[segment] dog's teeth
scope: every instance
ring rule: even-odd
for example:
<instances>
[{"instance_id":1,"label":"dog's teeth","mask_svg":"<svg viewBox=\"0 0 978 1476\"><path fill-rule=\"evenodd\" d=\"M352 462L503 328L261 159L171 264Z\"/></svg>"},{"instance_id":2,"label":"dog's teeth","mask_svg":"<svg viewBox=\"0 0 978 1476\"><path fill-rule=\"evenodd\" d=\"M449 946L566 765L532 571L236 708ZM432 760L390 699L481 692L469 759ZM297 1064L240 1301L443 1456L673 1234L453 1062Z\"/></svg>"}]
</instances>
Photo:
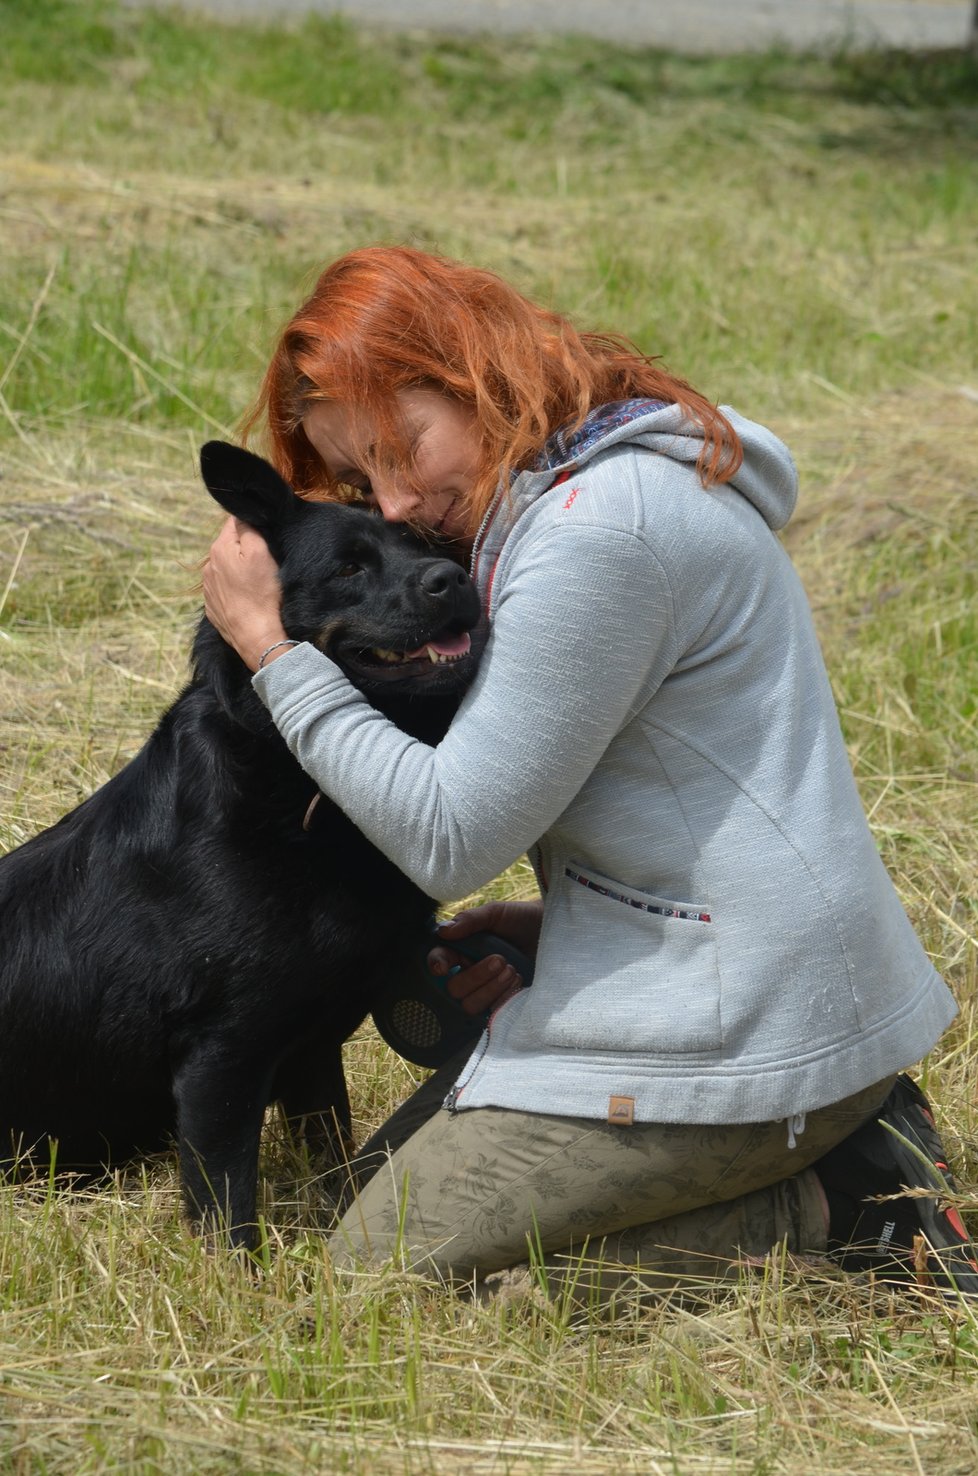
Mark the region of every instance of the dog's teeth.
<instances>
[{"instance_id":1,"label":"dog's teeth","mask_svg":"<svg viewBox=\"0 0 978 1476\"><path fill-rule=\"evenodd\" d=\"M412 655L384 648L376 647L370 649L374 658L388 664L401 664L410 658L416 660L421 658L421 648ZM439 652L432 644L426 644L423 649L431 664L452 664L460 659L460 655Z\"/></svg>"}]
</instances>

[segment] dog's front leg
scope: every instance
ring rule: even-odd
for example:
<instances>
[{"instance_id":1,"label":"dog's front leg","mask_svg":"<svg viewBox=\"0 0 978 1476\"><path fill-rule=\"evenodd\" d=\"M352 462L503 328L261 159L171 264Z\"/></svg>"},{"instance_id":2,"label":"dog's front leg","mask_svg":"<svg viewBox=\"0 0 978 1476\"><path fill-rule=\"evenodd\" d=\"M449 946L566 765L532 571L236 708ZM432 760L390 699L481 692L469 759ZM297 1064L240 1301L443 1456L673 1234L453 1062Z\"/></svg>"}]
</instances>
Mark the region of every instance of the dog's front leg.
<instances>
[{"instance_id":1,"label":"dog's front leg","mask_svg":"<svg viewBox=\"0 0 978 1476\"><path fill-rule=\"evenodd\" d=\"M290 1131L303 1145L321 1169L346 1163L352 1151L350 1106L343 1065L341 1045L333 1038L313 1034L311 1038L293 1047L279 1063L272 1088L272 1098L280 1101Z\"/></svg>"},{"instance_id":2,"label":"dog's front leg","mask_svg":"<svg viewBox=\"0 0 978 1476\"><path fill-rule=\"evenodd\" d=\"M254 1249L258 1238L256 1203L260 1138L270 1084L269 1068L217 1053L213 1048L203 1049L185 1060L175 1075L174 1086L183 1195L186 1212L194 1227L205 1233L226 1235L233 1246Z\"/></svg>"}]
</instances>

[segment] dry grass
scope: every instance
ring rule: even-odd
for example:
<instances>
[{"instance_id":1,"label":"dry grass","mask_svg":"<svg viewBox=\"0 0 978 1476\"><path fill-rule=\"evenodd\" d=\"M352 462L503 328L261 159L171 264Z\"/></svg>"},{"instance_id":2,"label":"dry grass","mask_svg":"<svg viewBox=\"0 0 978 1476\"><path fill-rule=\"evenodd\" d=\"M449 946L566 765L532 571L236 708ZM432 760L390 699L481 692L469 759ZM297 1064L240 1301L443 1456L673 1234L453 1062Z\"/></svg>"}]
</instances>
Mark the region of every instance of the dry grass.
<instances>
[{"instance_id":1,"label":"dry grass","mask_svg":"<svg viewBox=\"0 0 978 1476\"><path fill-rule=\"evenodd\" d=\"M167 1162L97 1194L0 1191L0 1418L9 1471L274 1472L732 1472L779 1470L786 1462L818 1473L972 1471L978 1459L974 1417L978 1329L973 1311L884 1296L823 1270L770 1267L732 1291L626 1309L614 1325L560 1305L472 1306L391 1272L336 1286L316 1230L316 1197L270 1145L265 1191L270 1243L260 1283L206 1254L179 1229L175 1172ZM972 401L954 392L918 397L913 427L896 400L835 416L831 446L813 423L790 426L809 490L789 542L813 598L864 795L889 863L921 933L963 1000L963 1015L927 1064L949 1146L966 1186L978 1184L978 1134L974 1117L975 907L967 887L975 853L974 712L961 714L962 693L938 672L934 687L954 716L916 712L907 695L907 654L962 616L945 564L973 569L978 531L966 446L975 413ZM14 579L18 619L4 630L3 824L8 845L56 817L125 761L182 678L186 638L195 608L192 566L215 521L190 471L190 448L180 435L128 436L116 429L108 462L101 433L49 438L42 466L25 450L8 450L2 545ZM367 1031L347 1047L358 1129L366 1133L410 1088L414 1074Z\"/></svg>"},{"instance_id":2,"label":"dry grass","mask_svg":"<svg viewBox=\"0 0 978 1476\"><path fill-rule=\"evenodd\" d=\"M797 428L793 443L810 469L810 490L786 537L812 599L861 793L883 856L922 939L961 1003L961 1015L930 1062L937 1096L947 1106L945 1129L972 1183L978 1168L978 1107L974 1091L973 1051L978 1037L978 908L974 888L978 804L976 560L978 521L972 452L978 409L971 386L941 391L932 389L852 407L842 419L846 434L827 443L813 426Z\"/></svg>"},{"instance_id":3,"label":"dry grass","mask_svg":"<svg viewBox=\"0 0 978 1476\"><path fill-rule=\"evenodd\" d=\"M0 849L16 845L103 783L135 751L183 679L198 561L217 519L194 474L198 443L233 420L253 390L269 337L317 260L369 238L411 239L490 263L587 320L631 330L712 392L766 418L797 451L806 491L786 539L811 595L861 790L885 859L926 945L954 988L963 1013L924 1065L973 1224L978 1227L976 801L978 503L973 495L978 386L973 377L976 173L966 115L843 96L822 62L644 60L598 48L438 46L392 40L381 56L354 54L360 88L374 63L405 87L383 93L395 113L288 110L261 93L244 103L222 72L225 39L211 28L146 37L127 20L126 44L95 63L77 46L81 79L9 81L0 102L0 346ZM978 1321L974 1309L887 1295L824 1268L771 1263L730 1288L626 1305L617 1319L532 1296L477 1306L392 1271L337 1283L323 1250L316 1191L269 1132L264 1193L268 1246L260 1277L205 1251L180 1228L174 1167L167 1159L93 1194L46 1184L0 1188L0 1470L21 1473L489 1473L905 1473L969 1476L978 1466ZM416 1074L366 1030L347 1047L357 1127L365 1135L409 1089ZM185 56L210 57L208 74L180 91ZM525 891L525 868L496 886ZM167 82L154 70L166 45Z\"/></svg>"}]
</instances>

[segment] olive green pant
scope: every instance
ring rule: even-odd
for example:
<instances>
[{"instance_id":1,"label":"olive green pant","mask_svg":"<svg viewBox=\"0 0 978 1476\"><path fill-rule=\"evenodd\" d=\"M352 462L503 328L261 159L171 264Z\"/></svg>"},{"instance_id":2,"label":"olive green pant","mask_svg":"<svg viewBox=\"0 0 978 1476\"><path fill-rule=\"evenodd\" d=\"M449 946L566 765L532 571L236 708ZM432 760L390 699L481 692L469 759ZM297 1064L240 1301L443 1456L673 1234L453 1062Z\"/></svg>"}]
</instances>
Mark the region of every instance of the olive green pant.
<instances>
[{"instance_id":1,"label":"olive green pant","mask_svg":"<svg viewBox=\"0 0 978 1476\"><path fill-rule=\"evenodd\" d=\"M451 1114L440 1105L465 1061L454 1060L434 1074L363 1147L353 1166L358 1193L329 1240L335 1265L375 1265L394 1258L407 1267L439 1279L478 1283L490 1274L533 1259L552 1288L573 1280L575 1292L604 1299L638 1278L645 1287L662 1289L736 1275L745 1260L762 1257L779 1244L796 1253L825 1251L827 1230L823 1194L810 1165L867 1120L888 1094L892 1077L799 1120L736 1125L636 1124L624 1127L594 1120L486 1107Z\"/></svg>"}]
</instances>

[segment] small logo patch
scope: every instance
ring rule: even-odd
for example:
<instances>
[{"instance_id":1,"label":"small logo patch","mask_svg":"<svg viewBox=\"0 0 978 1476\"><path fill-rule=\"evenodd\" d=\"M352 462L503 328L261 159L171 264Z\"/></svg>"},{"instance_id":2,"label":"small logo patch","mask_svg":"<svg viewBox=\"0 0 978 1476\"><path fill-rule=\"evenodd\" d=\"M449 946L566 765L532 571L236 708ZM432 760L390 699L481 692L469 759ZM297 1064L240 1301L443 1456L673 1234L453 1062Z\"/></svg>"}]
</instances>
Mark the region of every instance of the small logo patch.
<instances>
[{"instance_id":1,"label":"small logo patch","mask_svg":"<svg viewBox=\"0 0 978 1476\"><path fill-rule=\"evenodd\" d=\"M884 1224L883 1229L877 1244L877 1254L883 1254L888 1250L890 1242L896 1229L896 1221L889 1221Z\"/></svg>"},{"instance_id":2,"label":"small logo patch","mask_svg":"<svg viewBox=\"0 0 978 1476\"><path fill-rule=\"evenodd\" d=\"M621 1126L634 1124L634 1098L629 1096L611 1095L609 1099L608 1120L609 1124Z\"/></svg>"}]
</instances>

